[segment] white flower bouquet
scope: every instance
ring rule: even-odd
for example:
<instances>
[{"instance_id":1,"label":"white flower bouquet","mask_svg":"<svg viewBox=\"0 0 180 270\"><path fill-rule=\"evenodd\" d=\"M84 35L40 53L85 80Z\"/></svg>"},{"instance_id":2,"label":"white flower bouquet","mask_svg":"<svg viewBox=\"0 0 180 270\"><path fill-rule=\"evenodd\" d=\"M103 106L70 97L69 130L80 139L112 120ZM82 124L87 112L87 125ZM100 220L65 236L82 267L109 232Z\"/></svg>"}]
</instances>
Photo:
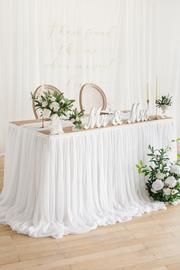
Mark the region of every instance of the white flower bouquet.
<instances>
[{"instance_id":1,"label":"white flower bouquet","mask_svg":"<svg viewBox=\"0 0 180 270\"><path fill-rule=\"evenodd\" d=\"M34 100L35 108L40 111L41 117L43 119L52 119L63 117L67 120L71 120L77 129L81 129L82 127L82 118L84 114L84 111L78 111L76 107L75 110L73 107L75 100L73 100L65 98L63 93L53 92L55 93L50 93L50 91L46 91L48 92L45 92L41 95L37 97L32 94L31 92L32 99Z\"/></svg>"},{"instance_id":2,"label":"white flower bouquet","mask_svg":"<svg viewBox=\"0 0 180 270\"><path fill-rule=\"evenodd\" d=\"M156 107L161 108L164 106L172 106L172 96L171 96L168 94L167 96L163 96L155 101L156 105Z\"/></svg>"},{"instance_id":3,"label":"white flower bouquet","mask_svg":"<svg viewBox=\"0 0 180 270\"><path fill-rule=\"evenodd\" d=\"M45 92L41 95L37 97L32 94L31 93L33 101L34 99L35 108L39 110L41 113L41 117L45 119L50 118L54 115L56 115L59 117L63 117L61 116L67 117L70 111L72 110L73 104L76 101L74 100L73 100L65 98L63 93L53 92L52 94L50 91L46 91L48 92Z\"/></svg>"},{"instance_id":4,"label":"white flower bouquet","mask_svg":"<svg viewBox=\"0 0 180 270\"><path fill-rule=\"evenodd\" d=\"M146 187L150 196L155 200L165 202L172 203L172 204L179 200L180 200L180 166L178 161L175 163L171 161L167 153L170 149L170 147L159 149L155 149L151 146L148 147L149 151L148 155L150 158L148 165L144 164L142 160L136 166L138 169L139 174L143 174L146 179Z\"/></svg>"}]
</instances>

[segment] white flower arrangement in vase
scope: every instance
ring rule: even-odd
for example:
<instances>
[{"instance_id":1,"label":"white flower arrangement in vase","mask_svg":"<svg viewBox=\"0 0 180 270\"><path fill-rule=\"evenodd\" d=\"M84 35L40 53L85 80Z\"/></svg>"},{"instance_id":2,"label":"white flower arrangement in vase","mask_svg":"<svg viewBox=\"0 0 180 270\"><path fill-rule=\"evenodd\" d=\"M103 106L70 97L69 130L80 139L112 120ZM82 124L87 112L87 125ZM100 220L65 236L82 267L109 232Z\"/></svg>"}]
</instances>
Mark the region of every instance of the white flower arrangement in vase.
<instances>
[{"instance_id":1,"label":"white flower arrangement in vase","mask_svg":"<svg viewBox=\"0 0 180 270\"><path fill-rule=\"evenodd\" d=\"M75 127L79 129L82 128L82 123L81 119L83 115L83 111L78 112L77 108L73 109L73 107L75 100L65 98L63 93L53 92L53 94L49 91L46 92L45 92L41 95L37 97L32 94L31 95L35 105L35 108L40 111L42 120L43 119L51 119L52 123L51 128L51 134L56 134L63 133L63 129L60 120L63 116L66 120L72 120L73 123Z\"/></svg>"},{"instance_id":2,"label":"white flower arrangement in vase","mask_svg":"<svg viewBox=\"0 0 180 270\"><path fill-rule=\"evenodd\" d=\"M142 160L136 166L138 169L139 174L143 174L146 179L146 188L151 198L155 200L173 204L180 200L180 165L178 161L174 163L170 159L167 153L172 148L168 147L160 149L155 149L151 146L148 147L149 151L148 155L150 158L148 165L144 164Z\"/></svg>"},{"instance_id":3,"label":"white flower arrangement in vase","mask_svg":"<svg viewBox=\"0 0 180 270\"><path fill-rule=\"evenodd\" d=\"M157 99L155 103L156 103L156 107L159 108L161 108L162 112L162 116L165 117L166 112L171 105L172 107L172 96L169 95L169 94L166 96L162 96L161 98Z\"/></svg>"},{"instance_id":4,"label":"white flower arrangement in vase","mask_svg":"<svg viewBox=\"0 0 180 270\"><path fill-rule=\"evenodd\" d=\"M45 92L41 95L37 97L32 94L31 93L35 106L35 108L40 111L42 119L51 119L52 123L51 133L54 134L58 134L63 132L62 126L60 122L60 118L63 117L67 117L70 111L72 110L73 104L76 101L69 99L65 98L63 93L53 92L52 94L50 91L46 91L48 92Z\"/></svg>"}]
</instances>

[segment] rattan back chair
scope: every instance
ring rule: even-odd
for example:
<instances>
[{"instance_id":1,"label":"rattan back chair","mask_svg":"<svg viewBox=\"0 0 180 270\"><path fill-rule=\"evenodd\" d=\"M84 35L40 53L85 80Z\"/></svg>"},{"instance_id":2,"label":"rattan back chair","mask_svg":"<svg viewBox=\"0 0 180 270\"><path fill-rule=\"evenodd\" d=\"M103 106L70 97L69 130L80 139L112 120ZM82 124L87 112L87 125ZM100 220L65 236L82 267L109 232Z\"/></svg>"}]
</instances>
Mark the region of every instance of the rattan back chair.
<instances>
[{"instance_id":1,"label":"rattan back chair","mask_svg":"<svg viewBox=\"0 0 180 270\"><path fill-rule=\"evenodd\" d=\"M85 113L89 113L93 107L97 108L101 107L103 109L101 110L106 110L107 106L107 101L106 96L104 92L100 87L93 83L86 83L81 86L81 87L79 95L79 101L80 109L85 111Z\"/></svg>"}]
</instances>

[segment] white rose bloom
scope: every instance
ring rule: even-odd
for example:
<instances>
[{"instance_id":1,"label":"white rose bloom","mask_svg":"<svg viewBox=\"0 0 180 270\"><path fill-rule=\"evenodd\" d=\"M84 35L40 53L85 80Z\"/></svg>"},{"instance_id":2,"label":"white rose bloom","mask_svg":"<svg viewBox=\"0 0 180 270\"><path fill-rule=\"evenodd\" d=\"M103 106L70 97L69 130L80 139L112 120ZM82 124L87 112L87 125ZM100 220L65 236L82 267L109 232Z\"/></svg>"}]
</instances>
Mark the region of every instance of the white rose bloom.
<instances>
[{"instance_id":1,"label":"white rose bloom","mask_svg":"<svg viewBox=\"0 0 180 270\"><path fill-rule=\"evenodd\" d=\"M169 171L171 166L171 162L168 160L166 161L162 161L162 164L165 165L165 169Z\"/></svg>"},{"instance_id":2,"label":"white rose bloom","mask_svg":"<svg viewBox=\"0 0 180 270\"><path fill-rule=\"evenodd\" d=\"M152 187L151 190L153 193L157 193Z\"/></svg>"},{"instance_id":3,"label":"white rose bloom","mask_svg":"<svg viewBox=\"0 0 180 270\"><path fill-rule=\"evenodd\" d=\"M51 112L49 109L44 109L43 112L43 117L46 118L50 118Z\"/></svg>"},{"instance_id":4,"label":"white rose bloom","mask_svg":"<svg viewBox=\"0 0 180 270\"><path fill-rule=\"evenodd\" d=\"M52 102L50 105L50 110L51 108L54 112L58 112L58 111L60 107L58 103L56 102Z\"/></svg>"},{"instance_id":5,"label":"white rose bloom","mask_svg":"<svg viewBox=\"0 0 180 270\"><path fill-rule=\"evenodd\" d=\"M52 103L53 102L57 101L56 100L56 99L53 95L51 98Z\"/></svg>"},{"instance_id":6,"label":"white rose bloom","mask_svg":"<svg viewBox=\"0 0 180 270\"><path fill-rule=\"evenodd\" d=\"M166 164L167 167L171 167L172 164L170 160L168 160L167 159Z\"/></svg>"},{"instance_id":7,"label":"white rose bloom","mask_svg":"<svg viewBox=\"0 0 180 270\"><path fill-rule=\"evenodd\" d=\"M42 103L42 107L44 108L49 104L45 101L43 102Z\"/></svg>"},{"instance_id":8,"label":"white rose bloom","mask_svg":"<svg viewBox=\"0 0 180 270\"><path fill-rule=\"evenodd\" d=\"M169 188L165 188L164 187L163 192L165 195L170 195L171 193L171 189Z\"/></svg>"},{"instance_id":9,"label":"white rose bloom","mask_svg":"<svg viewBox=\"0 0 180 270\"><path fill-rule=\"evenodd\" d=\"M152 183L152 189L156 191L157 191L161 190L164 186L164 184L162 180L158 179L156 180Z\"/></svg>"},{"instance_id":10,"label":"white rose bloom","mask_svg":"<svg viewBox=\"0 0 180 270\"><path fill-rule=\"evenodd\" d=\"M172 188L176 186L177 182L175 178L176 177L170 176L165 180L165 184L169 187Z\"/></svg>"},{"instance_id":11,"label":"white rose bloom","mask_svg":"<svg viewBox=\"0 0 180 270\"><path fill-rule=\"evenodd\" d=\"M166 175L162 173L161 174L160 172L156 174L156 178L158 179L162 179L161 180L165 178Z\"/></svg>"},{"instance_id":12,"label":"white rose bloom","mask_svg":"<svg viewBox=\"0 0 180 270\"><path fill-rule=\"evenodd\" d=\"M166 170L169 172L170 170L170 166L166 166L165 169Z\"/></svg>"},{"instance_id":13,"label":"white rose bloom","mask_svg":"<svg viewBox=\"0 0 180 270\"><path fill-rule=\"evenodd\" d=\"M42 103L42 97L40 95L38 98L38 101Z\"/></svg>"},{"instance_id":14,"label":"white rose bloom","mask_svg":"<svg viewBox=\"0 0 180 270\"><path fill-rule=\"evenodd\" d=\"M170 172L175 174L180 175L180 166L175 164L176 165L172 165L170 169Z\"/></svg>"},{"instance_id":15,"label":"white rose bloom","mask_svg":"<svg viewBox=\"0 0 180 270\"><path fill-rule=\"evenodd\" d=\"M178 190L174 189L172 189L171 194L174 195L178 193Z\"/></svg>"}]
</instances>

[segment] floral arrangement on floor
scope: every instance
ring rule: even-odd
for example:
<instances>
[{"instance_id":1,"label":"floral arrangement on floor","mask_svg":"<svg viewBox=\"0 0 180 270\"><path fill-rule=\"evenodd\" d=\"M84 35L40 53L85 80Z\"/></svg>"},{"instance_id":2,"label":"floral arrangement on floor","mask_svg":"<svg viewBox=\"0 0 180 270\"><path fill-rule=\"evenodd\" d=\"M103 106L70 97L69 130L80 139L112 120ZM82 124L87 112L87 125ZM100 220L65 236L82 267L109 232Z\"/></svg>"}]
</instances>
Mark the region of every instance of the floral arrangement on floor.
<instances>
[{"instance_id":1,"label":"floral arrangement on floor","mask_svg":"<svg viewBox=\"0 0 180 270\"><path fill-rule=\"evenodd\" d=\"M151 146L148 147L149 151L148 155L150 158L148 165L144 164L142 160L136 165L139 174L144 174L146 181L146 188L150 196L155 200L174 204L176 201L180 200L180 167L179 160L175 163L171 161L168 155L168 151L172 148L168 147L159 149L155 149Z\"/></svg>"},{"instance_id":2,"label":"floral arrangement on floor","mask_svg":"<svg viewBox=\"0 0 180 270\"><path fill-rule=\"evenodd\" d=\"M168 94L167 96L163 96L160 98L156 100L156 107L161 108L165 106L171 106L172 104L172 96L171 96Z\"/></svg>"},{"instance_id":3,"label":"floral arrangement on floor","mask_svg":"<svg viewBox=\"0 0 180 270\"><path fill-rule=\"evenodd\" d=\"M74 124L76 128L82 128L82 121L81 119L84 114L83 111L78 112L77 108L73 108L75 100L65 98L63 93L54 92L52 93L48 91L37 97L32 93L31 94L33 102L34 100L34 105L37 110L41 112L41 117L44 119L50 119L54 117L55 116L61 117L65 117L67 121L68 120L74 120L73 123Z\"/></svg>"}]
</instances>

